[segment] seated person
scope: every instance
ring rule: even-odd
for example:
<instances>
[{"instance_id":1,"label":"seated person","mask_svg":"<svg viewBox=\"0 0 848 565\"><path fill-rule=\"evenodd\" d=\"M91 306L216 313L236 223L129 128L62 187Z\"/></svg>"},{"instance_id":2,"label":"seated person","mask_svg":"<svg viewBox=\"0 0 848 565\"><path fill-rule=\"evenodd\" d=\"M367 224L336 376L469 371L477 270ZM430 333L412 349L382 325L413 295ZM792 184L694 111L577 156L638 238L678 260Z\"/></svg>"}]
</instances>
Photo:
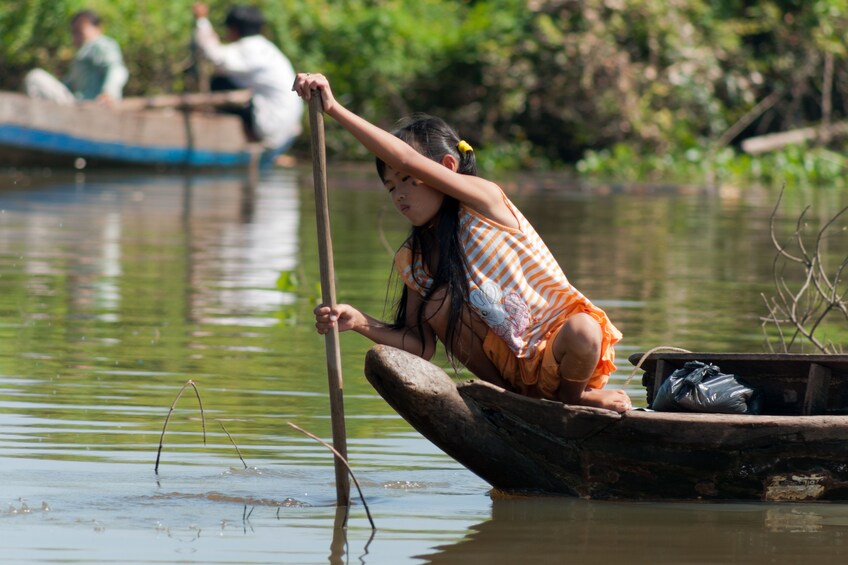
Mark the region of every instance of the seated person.
<instances>
[{"instance_id":1,"label":"seated person","mask_svg":"<svg viewBox=\"0 0 848 565\"><path fill-rule=\"evenodd\" d=\"M116 41L102 33L100 16L90 10L82 10L74 15L71 20L71 29L74 43L78 49L65 78L61 81L43 69L34 69L27 74L24 80L25 90L29 96L46 99L62 104L71 104L78 100L93 100L108 102L120 100L128 77L128 72L125 66L120 48Z\"/></svg>"},{"instance_id":2,"label":"seated person","mask_svg":"<svg viewBox=\"0 0 848 565\"><path fill-rule=\"evenodd\" d=\"M247 133L252 140L260 141L272 156L283 152L300 132L303 104L297 94L291 90L295 75L292 64L281 51L260 33L265 21L259 8L247 6L237 6L230 9L225 21L229 43L222 44L207 18L209 8L200 2L192 6L196 21L195 41L202 55L214 64L216 74L211 81L211 90L222 90L235 88L249 89L252 95L248 106L237 112L244 120Z\"/></svg>"}]
</instances>

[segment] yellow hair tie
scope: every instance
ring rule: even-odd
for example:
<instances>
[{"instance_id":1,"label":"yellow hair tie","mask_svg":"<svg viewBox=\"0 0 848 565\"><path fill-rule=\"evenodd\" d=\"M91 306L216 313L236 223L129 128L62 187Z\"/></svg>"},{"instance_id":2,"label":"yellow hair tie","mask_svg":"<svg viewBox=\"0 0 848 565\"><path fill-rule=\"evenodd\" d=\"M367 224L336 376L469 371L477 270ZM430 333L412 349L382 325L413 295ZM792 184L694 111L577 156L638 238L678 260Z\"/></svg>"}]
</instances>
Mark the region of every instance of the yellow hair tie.
<instances>
[{"instance_id":1,"label":"yellow hair tie","mask_svg":"<svg viewBox=\"0 0 848 565\"><path fill-rule=\"evenodd\" d=\"M473 149L471 145L464 140L460 140L457 146L457 148L463 155L470 151L474 152L473 151Z\"/></svg>"}]
</instances>

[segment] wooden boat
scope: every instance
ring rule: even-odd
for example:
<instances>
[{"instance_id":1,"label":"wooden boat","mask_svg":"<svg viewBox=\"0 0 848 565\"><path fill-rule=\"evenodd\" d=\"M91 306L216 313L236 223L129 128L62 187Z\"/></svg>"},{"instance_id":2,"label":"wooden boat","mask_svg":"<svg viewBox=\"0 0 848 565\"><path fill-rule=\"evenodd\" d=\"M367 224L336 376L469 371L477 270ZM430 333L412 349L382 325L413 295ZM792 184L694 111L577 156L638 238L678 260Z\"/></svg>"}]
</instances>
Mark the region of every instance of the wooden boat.
<instances>
[{"instance_id":1,"label":"wooden boat","mask_svg":"<svg viewBox=\"0 0 848 565\"><path fill-rule=\"evenodd\" d=\"M102 165L152 165L162 167L213 168L247 167L261 158L262 146L247 141L240 118L234 115L199 110L206 107L234 102L245 97L243 90L233 93L170 95L147 98L127 99L115 105L109 105L87 102L66 106L9 92L0 92L0 166L60 166L81 168Z\"/></svg>"},{"instance_id":2,"label":"wooden boat","mask_svg":"<svg viewBox=\"0 0 848 565\"><path fill-rule=\"evenodd\" d=\"M848 355L804 355L679 353L653 354L643 363L649 402L658 383L690 359L715 363L725 372L737 374L763 394L763 416L633 410L623 413L524 397L479 380L455 383L442 369L415 356L387 346L376 346L366 354L365 376L383 398L420 433L497 490L509 493L550 493L596 499L676 500L752 500L781 501L848 500Z\"/></svg>"}]
</instances>

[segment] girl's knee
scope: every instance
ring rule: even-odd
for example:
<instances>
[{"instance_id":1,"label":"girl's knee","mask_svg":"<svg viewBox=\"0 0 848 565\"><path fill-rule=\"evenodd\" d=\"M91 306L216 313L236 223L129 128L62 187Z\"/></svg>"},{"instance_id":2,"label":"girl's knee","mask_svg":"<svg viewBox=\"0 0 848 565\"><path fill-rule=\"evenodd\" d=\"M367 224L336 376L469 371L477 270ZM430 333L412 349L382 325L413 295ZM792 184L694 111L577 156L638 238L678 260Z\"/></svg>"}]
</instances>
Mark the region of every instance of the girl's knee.
<instances>
[{"instance_id":1,"label":"girl's knee","mask_svg":"<svg viewBox=\"0 0 848 565\"><path fill-rule=\"evenodd\" d=\"M591 315L580 313L568 318L557 336L555 346L558 352L564 355L592 360L596 362L600 357L603 340L603 331L597 321Z\"/></svg>"}]
</instances>

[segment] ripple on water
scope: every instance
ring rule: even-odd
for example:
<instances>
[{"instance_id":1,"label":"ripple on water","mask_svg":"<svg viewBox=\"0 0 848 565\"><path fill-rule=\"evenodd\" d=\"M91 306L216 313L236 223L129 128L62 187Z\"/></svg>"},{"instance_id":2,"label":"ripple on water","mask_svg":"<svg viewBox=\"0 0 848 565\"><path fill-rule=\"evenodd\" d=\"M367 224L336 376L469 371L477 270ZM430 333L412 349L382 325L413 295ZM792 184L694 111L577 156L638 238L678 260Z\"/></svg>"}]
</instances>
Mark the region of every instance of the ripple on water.
<instances>
[{"instance_id":1,"label":"ripple on water","mask_svg":"<svg viewBox=\"0 0 848 565\"><path fill-rule=\"evenodd\" d=\"M399 481L389 481L382 484L383 488L393 490L406 490L423 489L435 487L443 487L447 485L444 483L435 483L416 481L401 480Z\"/></svg>"},{"instance_id":2,"label":"ripple on water","mask_svg":"<svg viewBox=\"0 0 848 565\"><path fill-rule=\"evenodd\" d=\"M191 493L175 492L159 493L142 498L152 501L184 500L189 499L197 499L215 502L229 503L247 506L260 506L275 507L296 508L301 507L305 508L314 506L313 504L290 497L279 500L279 499L232 495L214 491L209 492Z\"/></svg>"}]
</instances>

